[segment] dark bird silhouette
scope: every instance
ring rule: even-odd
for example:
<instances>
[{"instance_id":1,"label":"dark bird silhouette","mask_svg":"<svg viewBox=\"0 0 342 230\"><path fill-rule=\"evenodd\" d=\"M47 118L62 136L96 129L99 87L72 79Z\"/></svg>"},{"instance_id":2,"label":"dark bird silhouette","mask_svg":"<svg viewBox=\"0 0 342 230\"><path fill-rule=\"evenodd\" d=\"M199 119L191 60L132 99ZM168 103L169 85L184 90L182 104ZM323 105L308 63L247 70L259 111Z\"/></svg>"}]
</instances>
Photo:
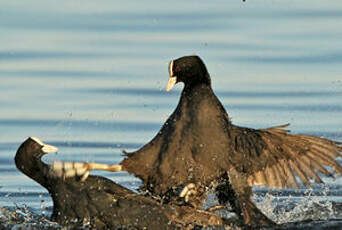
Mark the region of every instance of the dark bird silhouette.
<instances>
[{"instance_id":1,"label":"dark bird silhouette","mask_svg":"<svg viewBox=\"0 0 342 230\"><path fill-rule=\"evenodd\" d=\"M139 150L130 153L126 153L126 157L119 165L98 167L102 169L115 171L124 170L142 179L146 188L154 194L165 196L177 191L180 187L185 186L181 194L189 202L197 207L202 201L206 188L216 182L216 190L218 198L221 203L229 202L236 213L247 225L260 226L269 226L274 224L251 201L252 185L263 185L272 188L298 187L298 178L306 187L311 185L311 179L318 183L323 183L318 173L322 173L328 176L333 176L324 166L330 166L335 173L342 173L342 168L334 159L341 156L339 143L322 138L307 135L295 134L290 134L285 125L263 129L255 129L236 126L230 120L226 111L212 90L210 76L202 60L197 56L185 56L170 62L169 70L170 75L167 87L168 92L177 82L184 82L184 87L177 107L154 138ZM96 169L86 164L87 170Z\"/></svg>"},{"instance_id":2,"label":"dark bird silhouette","mask_svg":"<svg viewBox=\"0 0 342 230\"><path fill-rule=\"evenodd\" d=\"M150 198L139 195L117 184L106 178L98 176L89 176L87 180L83 182L74 178L64 179L51 175L50 166L41 161L41 158L44 154L57 151L56 147L42 143L38 138L30 137L19 148L15 157L15 162L18 169L47 189L53 200L53 212L50 220L55 221L62 225L72 226L75 228L86 226L96 229L173 229L187 228L190 229L196 226L221 225L222 221L220 218L208 212L200 211L190 207L182 207L167 205L162 205L158 202ZM82 173L82 169L78 169L78 173Z\"/></svg>"}]
</instances>

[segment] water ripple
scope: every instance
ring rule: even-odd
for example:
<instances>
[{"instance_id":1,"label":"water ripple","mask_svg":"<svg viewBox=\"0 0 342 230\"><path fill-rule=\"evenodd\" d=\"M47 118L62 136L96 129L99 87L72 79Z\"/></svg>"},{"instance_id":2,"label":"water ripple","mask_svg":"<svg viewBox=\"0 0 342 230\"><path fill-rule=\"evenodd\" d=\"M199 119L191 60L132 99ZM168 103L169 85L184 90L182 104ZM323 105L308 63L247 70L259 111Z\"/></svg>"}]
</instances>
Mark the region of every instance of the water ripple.
<instances>
[{"instance_id":1,"label":"water ripple","mask_svg":"<svg viewBox=\"0 0 342 230\"><path fill-rule=\"evenodd\" d=\"M103 77L104 76L108 77L121 76L127 76L127 74L101 71L94 71L86 70L88 71L74 70L3 70L0 72L4 75L11 76L27 76L48 77L83 77L81 78L88 77L95 78L99 76Z\"/></svg>"},{"instance_id":2,"label":"water ripple","mask_svg":"<svg viewBox=\"0 0 342 230\"><path fill-rule=\"evenodd\" d=\"M232 90L228 91L215 91L216 94L221 97L227 97L238 98L242 97L245 98L253 97L251 98L258 97L263 97L267 98L272 97L314 97L331 96L333 97L338 96L342 96L342 91L267 91L237 91ZM79 89L80 92L92 93L109 94L116 94L131 95L135 96L139 95L150 96L160 96L179 95L181 91L171 91L166 93L164 90L155 89L137 88L90 88L86 89ZM76 89L71 89L74 91Z\"/></svg>"},{"instance_id":3,"label":"water ripple","mask_svg":"<svg viewBox=\"0 0 342 230\"><path fill-rule=\"evenodd\" d=\"M1 52L0 53L0 61L8 60L12 60L33 59L40 59L45 58L43 59L49 58L53 59L68 58L86 58L103 57L107 57L112 55L97 53L76 52L60 52L54 51L56 52L40 51L3 51Z\"/></svg>"},{"instance_id":4,"label":"water ripple","mask_svg":"<svg viewBox=\"0 0 342 230\"><path fill-rule=\"evenodd\" d=\"M0 125L18 127L33 126L56 127L56 126L67 127L73 126L73 128L92 129L110 129L114 130L139 131L144 131L153 129L157 129L161 127L161 124L149 122L116 122L96 121L92 121L88 120L84 121L80 120L49 120L29 119L25 120L19 119L0 119Z\"/></svg>"},{"instance_id":5,"label":"water ripple","mask_svg":"<svg viewBox=\"0 0 342 230\"><path fill-rule=\"evenodd\" d=\"M0 197L10 196L11 197L23 197L23 195L26 197L43 197L47 198L46 197L50 198L50 195L48 193L36 192L10 192L10 194L7 192L0 192Z\"/></svg>"},{"instance_id":6,"label":"water ripple","mask_svg":"<svg viewBox=\"0 0 342 230\"><path fill-rule=\"evenodd\" d=\"M341 63L342 61L342 52L338 52L340 53L330 53L317 55L305 56L273 56L269 57L259 56L237 57L233 58L229 58L229 61L247 62L254 63L258 63L279 64L293 64L297 65L302 64L321 64L323 65Z\"/></svg>"},{"instance_id":7,"label":"water ripple","mask_svg":"<svg viewBox=\"0 0 342 230\"><path fill-rule=\"evenodd\" d=\"M51 143L53 145L63 147L82 148L125 148L134 149L139 147L143 144L139 143L130 143L114 142L108 143L110 142L82 142L78 141L64 142L59 142L51 141L53 142L48 142Z\"/></svg>"}]
</instances>

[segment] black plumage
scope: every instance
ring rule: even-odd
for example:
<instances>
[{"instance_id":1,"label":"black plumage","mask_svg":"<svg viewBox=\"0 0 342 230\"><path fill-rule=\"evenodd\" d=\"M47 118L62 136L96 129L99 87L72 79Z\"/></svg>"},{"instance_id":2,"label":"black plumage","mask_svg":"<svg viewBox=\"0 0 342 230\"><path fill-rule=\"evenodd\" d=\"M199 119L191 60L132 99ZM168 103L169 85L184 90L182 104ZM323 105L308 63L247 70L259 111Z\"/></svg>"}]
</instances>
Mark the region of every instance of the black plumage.
<instances>
[{"instance_id":1,"label":"black plumage","mask_svg":"<svg viewBox=\"0 0 342 230\"><path fill-rule=\"evenodd\" d=\"M262 185L274 188L297 187L300 180L306 187L311 185L311 179L318 183L323 183L318 173L322 173L328 176L333 176L324 166L330 166L335 173L342 173L342 168L334 158L341 156L341 143L322 138L299 134L290 134L285 125L263 129L255 129L236 126L230 120L226 111L212 90L210 76L202 60L197 56L185 56L170 62L169 70L170 75L167 87L169 91L177 82L184 82L184 87L178 105L156 136L139 150L129 153L125 153L126 157L119 165L109 165L98 167L90 167L85 162L85 166L88 170L97 169L116 171L124 170L142 179L145 188L149 190L153 195L159 195L167 201L175 202L180 189L184 187L186 192L190 186L196 188L188 200L193 206L198 207L204 199L208 187L216 185L216 191L219 201L223 204L229 202L238 216L246 225L261 226L269 226L274 224L251 201L252 185Z\"/></svg>"},{"instance_id":2,"label":"black plumage","mask_svg":"<svg viewBox=\"0 0 342 230\"><path fill-rule=\"evenodd\" d=\"M155 137L147 144L137 151L126 154L127 158L120 163L123 169L142 179L146 187L155 194L163 195L176 188L191 183L195 184L199 192L204 190L214 181L220 181L217 191L219 199L222 203L229 201L239 217L248 225L270 225L274 223L260 212L250 199L253 185L265 185L273 188L294 187L299 186L295 175L306 185L310 186L310 179L314 179L318 184L322 182L317 172L332 176L323 166L331 166L335 172L342 173L342 168L334 159L341 156L339 143L322 138L307 135L291 134L285 129L286 125L264 129L254 129L236 126L232 124L224 108L212 90L210 76L202 60L197 56L185 56L171 62L169 68L170 76L167 91L178 82L183 82L184 86L178 106L168 119ZM196 195L201 202L200 192Z\"/></svg>"},{"instance_id":3,"label":"black plumage","mask_svg":"<svg viewBox=\"0 0 342 230\"><path fill-rule=\"evenodd\" d=\"M121 186L106 178L99 176L90 176L87 180L83 182L75 178L62 179L51 174L50 166L41 161L41 157L46 153L56 151L57 148L43 143L37 138L30 137L20 145L15 157L15 163L18 169L47 189L52 198L54 206L51 219L62 225L72 226L75 228L81 227L85 225L95 229L180 229L186 227L190 228L195 226L222 225L222 220L218 217L207 212L199 211L190 207L181 207L169 205L162 205L158 202L150 198L139 195Z\"/></svg>"}]
</instances>

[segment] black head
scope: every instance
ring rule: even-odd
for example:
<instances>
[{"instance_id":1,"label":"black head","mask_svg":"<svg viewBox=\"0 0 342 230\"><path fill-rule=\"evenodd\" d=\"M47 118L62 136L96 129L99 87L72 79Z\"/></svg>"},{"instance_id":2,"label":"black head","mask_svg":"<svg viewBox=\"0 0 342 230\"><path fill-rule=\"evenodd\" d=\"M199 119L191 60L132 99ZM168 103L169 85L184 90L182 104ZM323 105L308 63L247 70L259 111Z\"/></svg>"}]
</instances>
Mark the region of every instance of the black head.
<instances>
[{"instance_id":1,"label":"black head","mask_svg":"<svg viewBox=\"0 0 342 230\"><path fill-rule=\"evenodd\" d=\"M40 157L44 155L45 154L58 151L58 148L54 146L43 143L39 138L35 137L30 137L19 147L18 152L26 153L24 154L27 156L31 156Z\"/></svg>"},{"instance_id":2,"label":"black head","mask_svg":"<svg viewBox=\"0 0 342 230\"><path fill-rule=\"evenodd\" d=\"M25 173L25 171L29 170L30 167L32 167L32 163L35 162L37 163L40 162L42 156L45 154L58 151L58 148L51 145L44 144L42 141L35 137L29 137L25 142L21 144L21 145L17 151L15 158L16 167Z\"/></svg>"},{"instance_id":3,"label":"black head","mask_svg":"<svg viewBox=\"0 0 342 230\"><path fill-rule=\"evenodd\" d=\"M198 84L205 84L210 85L210 77L205 65L201 59L197 56L185 56L172 61L171 61L169 65L169 79L166 90L168 91L171 90L174 85L179 82L183 82L186 87L192 86Z\"/></svg>"}]
</instances>

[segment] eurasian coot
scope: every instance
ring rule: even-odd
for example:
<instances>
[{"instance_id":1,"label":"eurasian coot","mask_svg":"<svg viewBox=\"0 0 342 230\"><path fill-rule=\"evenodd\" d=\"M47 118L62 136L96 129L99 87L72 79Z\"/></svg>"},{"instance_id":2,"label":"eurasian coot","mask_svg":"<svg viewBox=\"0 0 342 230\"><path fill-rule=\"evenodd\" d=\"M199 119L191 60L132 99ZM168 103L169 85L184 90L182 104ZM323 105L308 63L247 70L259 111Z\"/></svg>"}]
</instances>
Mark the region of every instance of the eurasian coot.
<instances>
[{"instance_id":1,"label":"eurasian coot","mask_svg":"<svg viewBox=\"0 0 342 230\"><path fill-rule=\"evenodd\" d=\"M212 90L210 76L202 60L197 56L185 56L170 62L169 68L169 80L167 86L167 92L178 82L184 82L184 87L177 107L154 138L139 150L126 154L126 158L118 165L93 167L88 164L83 165L87 170L112 168L116 171L124 170L142 179L146 188L154 194L164 195L179 191L179 187L184 187L181 196L186 197L186 200L196 206L202 201L206 188L216 182L216 190L218 198L221 203L229 202L239 217L248 225L269 226L274 224L251 201L252 185L263 185L273 188L298 187L297 176L304 185L310 186L310 179L314 179L318 184L323 182L317 172L330 176L333 175L323 166L329 166L337 173L342 173L342 168L334 159L341 156L339 143L327 139L301 134L291 134L285 129L286 125L262 129L256 129L241 127L232 124L224 108ZM56 171L61 171L61 167L56 167Z\"/></svg>"},{"instance_id":2,"label":"eurasian coot","mask_svg":"<svg viewBox=\"0 0 342 230\"><path fill-rule=\"evenodd\" d=\"M162 205L158 202L150 198L135 193L121 186L106 178L99 176L89 176L87 180L83 182L74 178L64 179L51 174L50 166L40 160L44 154L57 151L56 147L45 144L37 138L30 136L19 148L15 157L15 162L18 169L47 189L53 200L53 211L51 219L62 225L72 226L75 228L84 226L96 229L177 229L186 227L191 228L195 226L222 225L222 219L208 212L200 211L190 207L182 207L167 205ZM76 174L84 173L80 167Z\"/></svg>"}]
</instances>

